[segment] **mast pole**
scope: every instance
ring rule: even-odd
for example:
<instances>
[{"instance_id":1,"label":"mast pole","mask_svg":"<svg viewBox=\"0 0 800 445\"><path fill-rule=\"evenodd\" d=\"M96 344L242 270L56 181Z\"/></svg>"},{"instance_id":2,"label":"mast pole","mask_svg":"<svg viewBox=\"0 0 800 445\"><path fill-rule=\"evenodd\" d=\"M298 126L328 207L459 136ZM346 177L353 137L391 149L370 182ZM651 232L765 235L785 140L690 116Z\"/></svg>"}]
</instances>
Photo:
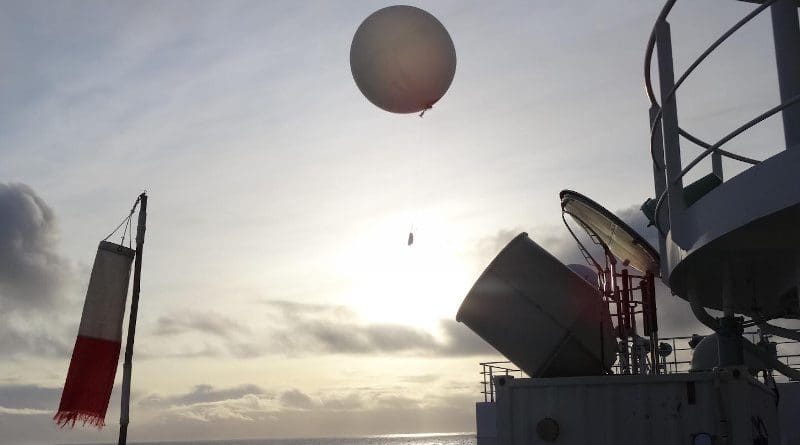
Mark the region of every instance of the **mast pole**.
<instances>
[{"instance_id":1,"label":"mast pole","mask_svg":"<svg viewBox=\"0 0 800 445\"><path fill-rule=\"evenodd\" d=\"M132 298L128 329L127 334L127 340L123 370L123 376L121 400L121 413L120 420L119 445L126 445L127 439L127 429L129 422L129 408L133 350L139 298L143 248L146 225L147 196L144 191L139 197L139 204L140 204L137 228L136 243L136 253L134 267Z\"/></svg>"},{"instance_id":2,"label":"mast pole","mask_svg":"<svg viewBox=\"0 0 800 445\"><path fill-rule=\"evenodd\" d=\"M778 79L781 102L786 102L800 93L800 48L800 22L798 18L798 3L793 0L779 0L770 6L771 14ZM782 110L784 132L787 150L794 149L800 149L800 110L796 106Z\"/></svg>"}]
</instances>

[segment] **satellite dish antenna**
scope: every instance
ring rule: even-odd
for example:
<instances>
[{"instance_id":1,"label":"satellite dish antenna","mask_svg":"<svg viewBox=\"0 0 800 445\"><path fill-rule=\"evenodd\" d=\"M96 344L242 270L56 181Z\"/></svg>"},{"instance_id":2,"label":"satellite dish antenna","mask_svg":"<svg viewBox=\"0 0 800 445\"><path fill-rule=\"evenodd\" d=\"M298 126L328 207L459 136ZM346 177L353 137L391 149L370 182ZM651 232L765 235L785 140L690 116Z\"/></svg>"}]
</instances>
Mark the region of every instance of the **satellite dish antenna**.
<instances>
[{"instance_id":1,"label":"satellite dish antenna","mask_svg":"<svg viewBox=\"0 0 800 445\"><path fill-rule=\"evenodd\" d=\"M612 213L591 199L575 191L565 190L560 193L563 220L568 230L572 234L587 262L596 269L603 300L614 309L621 362L621 373L659 373L657 310L655 294L655 280L660 268L659 254L643 237ZM566 215L570 215L586 233L594 243L601 247L604 253L604 260L600 263L588 252L567 223ZM641 312L643 333L648 339L645 343L638 333L637 312ZM639 271L641 275L634 274L624 268L629 266ZM649 367L646 357L649 352Z\"/></svg>"},{"instance_id":2,"label":"satellite dish antenna","mask_svg":"<svg viewBox=\"0 0 800 445\"><path fill-rule=\"evenodd\" d=\"M639 234L622 221L615 215L596 202L581 194L570 190L565 190L560 193L562 211L574 218L590 237L597 239L602 247L606 249L624 265L628 265L642 272L659 273L659 265L660 261L658 252Z\"/></svg>"},{"instance_id":3,"label":"satellite dish antenna","mask_svg":"<svg viewBox=\"0 0 800 445\"><path fill-rule=\"evenodd\" d=\"M464 300L456 317L531 377L543 377L598 375L606 374L616 359L616 347L608 307L602 303L598 289L569 269L544 249L531 240L526 233L521 233L502 250L481 275Z\"/></svg>"}]
</instances>

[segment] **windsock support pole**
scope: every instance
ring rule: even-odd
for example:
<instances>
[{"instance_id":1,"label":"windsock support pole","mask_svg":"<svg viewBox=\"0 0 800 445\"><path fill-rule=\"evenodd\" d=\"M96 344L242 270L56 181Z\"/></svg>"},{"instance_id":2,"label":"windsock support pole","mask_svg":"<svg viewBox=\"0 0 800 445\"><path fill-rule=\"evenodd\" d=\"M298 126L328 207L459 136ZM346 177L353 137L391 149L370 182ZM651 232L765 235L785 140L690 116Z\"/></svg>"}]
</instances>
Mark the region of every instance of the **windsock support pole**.
<instances>
[{"instance_id":1,"label":"windsock support pole","mask_svg":"<svg viewBox=\"0 0 800 445\"><path fill-rule=\"evenodd\" d=\"M129 422L129 409L133 350L139 298L143 248L146 227L147 195L143 192L139 197L139 210L136 240L136 254L134 264L134 271L132 297L123 370L123 376L121 400L120 428L118 445L126 445L127 439L127 429Z\"/></svg>"}]
</instances>

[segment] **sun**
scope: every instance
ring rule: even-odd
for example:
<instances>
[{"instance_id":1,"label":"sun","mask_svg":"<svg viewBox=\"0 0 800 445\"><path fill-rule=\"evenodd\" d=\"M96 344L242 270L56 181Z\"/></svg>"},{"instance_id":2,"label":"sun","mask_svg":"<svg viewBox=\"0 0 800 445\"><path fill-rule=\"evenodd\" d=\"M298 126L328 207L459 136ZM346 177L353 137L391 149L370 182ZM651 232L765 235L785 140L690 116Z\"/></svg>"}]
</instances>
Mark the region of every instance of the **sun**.
<instances>
[{"instance_id":1,"label":"sun","mask_svg":"<svg viewBox=\"0 0 800 445\"><path fill-rule=\"evenodd\" d=\"M340 263L341 271L348 276L350 285L344 297L350 307L360 314L368 322L404 324L429 329L435 328L441 319L453 319L460 303L469 285L468 269L463 258L452 244L448 242L448 233L444 224L431 220L421 223L414 234L415 240L411 246L407 245L408 223L400 219L386 221L358 234Z\"/></svg>"}]
</instances>

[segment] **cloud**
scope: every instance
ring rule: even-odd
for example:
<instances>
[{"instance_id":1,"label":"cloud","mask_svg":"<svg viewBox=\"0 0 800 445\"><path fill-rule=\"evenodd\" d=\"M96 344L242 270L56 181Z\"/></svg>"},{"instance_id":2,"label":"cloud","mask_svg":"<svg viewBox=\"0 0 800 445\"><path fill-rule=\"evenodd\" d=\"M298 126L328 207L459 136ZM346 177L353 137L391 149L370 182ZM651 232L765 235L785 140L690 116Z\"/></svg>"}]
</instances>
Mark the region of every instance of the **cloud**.
<instances>
[{"instance_id":1,"label":"cloud","mask_svg":"<svg viewBox=\"0 0 800 445\"><path fill-rule=\"evenodd\" d=\"M273 334L273 349L290 353L308 353L317 352L351 354L394 353L429 355L467 356L495 353L492 349L465 327L452 320L441 320L439 336L420 328L405 325L381 323L363 323L352 310L340 306L310 305L280 301L267 301L265 304L279 308L284 317L282 321L283 327Z\"/></svg>"},{"instance_id":2,"label":"cloud","mask_svg":"<svg viewBox=\"0 0 800 445\"><path fill-rule=\"evenodd\" d=\"M425 374L423 375L416 375L400 377L399 380L403 382L412 383L430 383L434 382L438 380L440 376L432 374Z\"/></svg>"},{"instance_id":3,"label":"cloud","mask_svg":"<svg viewBox=\"0 0 800 445\"><path fill-rule=\"evenodd\" d=\"M464 326L452 320L440 320L439 329L433 332L417 327L399 324L365 322L351 309L339 305L309 304L276 300L268 300L261 303L266 309L267 326L258 326L264 330L254 334L255 329L214 314L191 313L186 315L172 315L160 317L153 332L158 335L177 336L181 335L186 342L151 344L149 349L138 355L139 358L170 357L212 357L228 355L240 358L250 358L273 354L292 356L328 354L398 354L424 356L467 356L497 354L494 350ZM206 340L198 340L197 335L207 336Z\"/></svg>"},{"instance_id":4,"label":"cloud","mask_svg":"<svg viewBox=\"0 0 800 445\"><path fill-rule=\"evenodd\" d=\"M60 319L58 310L67 300L66 296L76 290L73 267L58 251L58 241L56 219L53 211L31 187L17 183L0 183L0 355L10 356L20 354L55 356L64 357L71 352L72 333Z\"/></svg>"},{"instance_id":5,"label":"cloud","mask_svg":"<svg viewBox=\"0 0 800 445\"><path fill-rule=\"evenodd\" d=\"M22 411L26 411L30 414L37 411L47 410L52 414L60 399L61 393L61 388L43 387L35 385L26 384L24 385L0 385L0 407L5 407L12 410Z\"/></svg>"},{"instance_id":6,"label":"cloud","mask_svg":"<svg viewBox=\"0 0 800 445\"><path fill-rule=\"evenodd\" d=\"M0 355L9 355L26 354L35 356L68 357L71 353L73 345L73 337L63 337L58 334L58 327L54 328L45 324L35 323L31 319L26 322L26 318L10 313L0 315Z\"/></svg>"},{"instance_id":7,"label":"cloud","mask_svg":"<svg viewBox=\"0 0 800 445\"><path fill-rule=\"evenodd\" d=\"M266 388L250 383L235 386L225 388L202 383L184 392L165 394L133 394L131 410L135 417L132 431L137 441L187 440L187 431L195 438L224 439L255 437L328 437L346 432L354 435L433 430L468 431L474 423L473 405L477 387L465 390L440 384L434 394L425 393L424 382L390 388L350 388L319 390L311 393L299 388ZM115 387L107 419L108 427L101 431L86 427L64 432L53 425L52 416L60 396L60 389L33 385L0 385L0 428L5 436L0 436L0 443L11 439L13 443L109 442L115 440L116 430L113 424L118 417L119 387Z\"/></svg>"},{"instance_id":8,"label":"cloud","mask_svg":"<svg viewBox=\"0 0 800 445\"><path fill-rule=\"evenodd\" d=\"M321 398L322 404L327 410L347 411L363 409L365 406L364 400L361 394L357 392L351 392L343 395L333 394L335 395L326 395Z\"/></svg>"},{"instance_id":9,"label":"cloud","mask_svg":"<svg viewBox=\"0 0 800 445\"><path fill-rule=\"evenodd\" d=\"M439 352L443 353L450 356L484 356L498 353L476 334L464 325L453 320L442 320L440 325L444 333L445 342L441 345Z\"/></svg>"},{"instance_id":10,"label":"cloud","mask_svg":"<svg viewBox=\"0 0 800 445\"><path fill-rule=\"evenodd\" d=\"M383 408L402 409L418 409L423 401L415 398L402 395L391 394L376 396L376 405Z\"/></svg>"},{"instance_id":11,"label":"cloud","mask_svg":"<svg viewBox=\"0 0 800 445\"><path fill-rule=\"evenodd\" d=\"M474 252L473 257L480 262L479 266L484 267L514 238L524 230L517 228L511 229L500 229L494 234L481 238L478 242Z\"/></svg>"},{"instance_id":12,"label":"cloud","mask_svg":"<svg viewBox=\"0 0 800 445\"><path fill-rule=\"evenodd\" d=\"M169 395L150 394L135 401L136 406L146 407L153 412L163 412L204 422L216 418L233 418L244 420L259 418L264 413L274 414L287 411L361 411L379 408L408 409L430 406L449 405L448 397L457 397L460 402L465 394L452 394L446 387L440 396L432 396L418 393L408 393L405 386L392 389L376 389L352 388L348 390L324 390L312 395L297 388L278 390L266 390L252 383L229 388L216 388L210 385L199 385L185 393ZM18 405L14 409L21 409Z\"/></svg>"},{"instance_id":13,"label":"cloud","mask_svg":"<svg viewBox=\"0 0 800 445\"><path fill-rule=\"evenodd\" d=\"M218 388L207 384L195 385L189 392L167 395L151 393L134 400L135 405L154 416L165 416L201 422L209 422L225 420L250 421L258 419L257 413L276 411L280 409L280 404L276 401L275 392L266 390L254 384L246 384L224 388Z\"/></svg>"},{"instance_id":14,"label":"cloud","mask_svg":"<svg viewBox=\"0 0 800 445\"><path fill-rule=\"evenodd\" d=\"M297 389L292 389L282 393L279 397L280 402L284 407L304 410L311 409L314 405L314 401L308 395Z\"/></svg>"},{"instance_id":15,"label":"cloud","mask_svg":"<svg viewBox=\"0 0 800 445\"><path fill-rule=\"evenodd\" d=\"M345 324L341 324L334 320L314 320L298 323L299 332L303 332L299 341L314 350L337 353L354 353L358 354L378 352L405 352L415 350L433 349L437 342L430 333L412 327L395 324L367 324L363 325L352 321Z\"/></svg>"},{"instance_id":16,"label":"cloud","mask_svg":"<svg viewBox=\"0 0 800 445\"><path fill-rule=\"evenodd\" d=\"M52 414L52 410L42 410L23 408L24 409L7 408L0 405L0 415L4 414L17 415L41 415Z\"/></svg>"},{"instance_id":17,"label":"cloud","mask_svg":"<svg viewBox=\"0 0 800 445\"><path fill-rule=\"evenodd\" d=\"M209 313L192 312L188 313L175 314L161 317L157 320L154 335L175 335L183 333L187 331L200 332L224 338L231 338L234 334L241 333L247 334L249 331L246 327L239 323L216 313Z\"/></svg>"},{"instance_id":18,"label":"cloud","mask_svg":"<svg viewBox=\"0 0 800 445\"><path fill-rule=\"evenodd\" d=\"M437 329L432 331L413 326L390 323L371 323L361 319L353 309L342 305L281 300L262 300L265 325L253 326L212 313L193 312L161 316L152 331L158 336L182 336L182 341L165 346L157 345L143 353L140 357L208 357L231 356L239 358L249 358L270 355L282 355L292 357L325 354L342 354L363 355L398 354L423 357L460 357L496 355L496 351L464 325L448 319L441 320ZM706 331L695 319L686 302L669 294L669 290L659 282L657 286L661 336L674 335ZM584 260L573 240L565 229L535 239L566 264L574 263L583 264ZM515 229L503 229L480 240L476 246L475 257L493 257L520 232ZM657 236L637 206L631 206L615 213L654 245Z\"/></svg>"},{"instance_id":19,"label":"cloud","mask_svg":"<svg viewBox=\"0 0 800 445\"><path fill-rule=\"evenodd\" d=\"M238 399L247 395L251 395L272 397L272 394L265 391L257 385L247 384L229 388L216 389L212 385L195 385L189 392L165 398L163 398L153 395L149 395L142 399L139 403L145 404L166 405L188 405L215 402L223 400Z\"/></svg>"},{"instance_id":20,"label":"cloud","mask_svg":"<svg viewBox=\"0 0 800 445\"><path fill-rule=\"evenodd\" d=\"M259 418L254 414L266 413L278 410L274 402L271 398L267 398L256 395L250 394L236 399L230 399L214 402L199 403L190 405L179 405L171 408L165 413L192 420L204 422L225 421L234 420L251 422Z\"/></svg>"},{"instance_id":21,"label":"cloud","mask_svg":"<svg viewBox=\"0 0 800 445\"><path fill-rule=\"evenodd\" d=\"M51 208L28 185L15 183L0 183L0 307L3 311L40 309L54 305L60 297L70 274L70 268L66 260L57 253L57 241L56 218Z\"/></svg>"}]
</instances>

